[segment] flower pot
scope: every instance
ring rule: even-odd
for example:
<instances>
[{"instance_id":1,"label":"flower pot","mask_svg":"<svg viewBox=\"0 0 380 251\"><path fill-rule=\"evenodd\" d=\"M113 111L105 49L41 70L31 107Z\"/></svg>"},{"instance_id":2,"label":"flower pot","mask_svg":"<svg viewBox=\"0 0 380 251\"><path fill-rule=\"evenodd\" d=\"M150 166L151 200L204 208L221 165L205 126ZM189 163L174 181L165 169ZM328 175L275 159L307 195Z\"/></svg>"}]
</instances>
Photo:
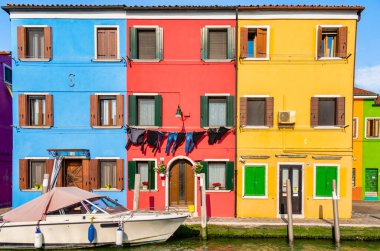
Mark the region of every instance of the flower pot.
<instances>
[{"instance_id":1,"label":"flower pot","mask_svg":"<svg viewBox=\"0 0 380 251\"><path fill-rule=\"evenodd\" d=\"M148 186L147 185L143 185L142 188L142 190L148 190Z\"/></svg>"},{"instance_id":2,"label":"flower pot","mask_svg":"<svg viewBox=\"0 0 380 251\"><path fill-rule=\"evenodd\" d=\"M200 173L196 173L196 177L200 177Z\"/></svg>"},{"instance_id":3,"label":"flower pot","mask_svg":"<svg viewBox=\"0 0 380 251\"><path fill-rule=\"evenodd\" d=\"M160 177L165 177L165 173L160 173Z\"/></svg>"},{"instance_id":4,"label":"flower pot","mask_svg":"<svg viewBox=\"0 0 380 251\"><path fill-rule=\"evenodd\" d=\"M215 190L219 190L220 188L221 187L218 186L214 187Z\"/></svg>"}]
</instances>

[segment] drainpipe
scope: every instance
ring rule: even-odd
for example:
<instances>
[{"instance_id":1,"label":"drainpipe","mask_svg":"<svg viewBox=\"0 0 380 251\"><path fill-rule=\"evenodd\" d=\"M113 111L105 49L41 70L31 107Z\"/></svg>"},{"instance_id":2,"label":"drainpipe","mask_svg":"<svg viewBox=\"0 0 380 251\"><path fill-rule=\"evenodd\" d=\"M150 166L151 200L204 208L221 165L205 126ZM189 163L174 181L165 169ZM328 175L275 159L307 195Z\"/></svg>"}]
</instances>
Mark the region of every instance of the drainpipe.
<instances>
[{"instance_id":1,"label":"drainpipe","mask_svg":"<svg viewBox=\"0 0 380 251\"><path fill-rule=\"evenodd\" d=\"M234 175L235 179L234 186L235 193L234 208L234 216L236 219L237 215L237 165L238 161L237 150L237 131L236 133L237 127L237 118L238 92L237 88L238 82L238 59L239 61L238 52L238 23L238 7L235 7L235 98L235 115L236 113L235 120L235 166Z\"/></svg>"}]
</instances>

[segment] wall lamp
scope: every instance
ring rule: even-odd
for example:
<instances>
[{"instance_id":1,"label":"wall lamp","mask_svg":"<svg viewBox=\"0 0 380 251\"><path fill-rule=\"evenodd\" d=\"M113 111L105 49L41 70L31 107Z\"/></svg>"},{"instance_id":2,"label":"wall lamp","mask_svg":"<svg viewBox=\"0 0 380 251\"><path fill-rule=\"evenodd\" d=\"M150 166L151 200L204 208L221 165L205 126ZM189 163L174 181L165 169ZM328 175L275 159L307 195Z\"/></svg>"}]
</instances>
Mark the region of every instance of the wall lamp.
<instances>
[{"instance_id":1,"label":"wall lamp","mask_svg":"<svg viewBox=\"0 0 380 251\"><path fill-rule=\"evenodd\" d=\"M190 117L190 113L187 115L183 115L182 111L180 107L180 105L178 105L177 110L175 116L175 117L180 118L181 118L183 121L185 117L186 118Z\"/></svg>"}]
</instances>

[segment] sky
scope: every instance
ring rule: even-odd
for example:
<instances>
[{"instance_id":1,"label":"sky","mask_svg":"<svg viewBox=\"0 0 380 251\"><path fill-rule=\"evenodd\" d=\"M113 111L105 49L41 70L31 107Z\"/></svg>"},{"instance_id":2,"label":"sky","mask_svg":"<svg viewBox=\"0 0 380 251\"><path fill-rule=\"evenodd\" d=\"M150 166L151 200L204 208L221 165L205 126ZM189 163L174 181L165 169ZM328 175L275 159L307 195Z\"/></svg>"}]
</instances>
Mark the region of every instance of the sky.
<instances>
[{"instance_id":1,"label":"sky","mask_svg":"<svg viewBox=\"0 0 380 251\"><path fill-rule=\"evenodd\" d=\"M378 93L380 93L380 33L378 29L373 30L380 22L380 0L304 0L300 1L292 0L158 0L154 1L142 0L54 0L0 0L0 5L3 6L9 3L47 4L114 4L137 5L249 5L272 4L299 4L334 5L360 5L365 7L360 21L358 25L355 86ZM10 22L8 14L0 9L0 51L9 51L11 47L10 34Z\"/></svg>"}]
</instances>

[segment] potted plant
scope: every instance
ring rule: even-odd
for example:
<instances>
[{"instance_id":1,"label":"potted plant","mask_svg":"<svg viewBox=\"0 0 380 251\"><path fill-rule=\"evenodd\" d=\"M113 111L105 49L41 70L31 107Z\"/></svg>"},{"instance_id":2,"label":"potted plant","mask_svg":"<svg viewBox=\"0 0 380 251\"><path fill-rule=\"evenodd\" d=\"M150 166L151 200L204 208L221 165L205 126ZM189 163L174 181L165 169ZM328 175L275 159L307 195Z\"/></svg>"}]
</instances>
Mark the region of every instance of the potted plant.
<instances>
[{"instance_id":1,"label":"potted plant","mask_svg":"<svg viewBox=\"0 0 380 251\"><path fill-rule=\"evenodd\" d=\"M35 185L34 183L34 187L37 191L38 190L42 189L42 185L36 183Z\"/></svg>"},{"instance_id":2,"label":"potted plant","mask_svg":"<svg viewBox=\"0 0 380 251\"><path fill-rule=\"evenodd\" d=\"M166 167L163 163L162 161L155 169L156 172L160 174L160 177L165 177L166 169Z\"/></svg>"},{"instance_id":3,"label":"potted plant","mask_svg":"<svg viewBox=\"0 0 380 251\"><path fill-rule=\"evenodd\" d=\"M111 189L111 185L107 183L106 185L105 185L107 190L110 190Z\"/></svg>"},{"instance_id":4,"label":"potted plant","mask_svg":"<svg viewBox=\"0 0 380 251\"><path fill-rule=\"evenodd\" d=\"M143 187L142 185L143 190L147 190L148 188L148 186L149 182L147 181L143 181L142 183Z\"/></svg>"},{"instance_id":5,"label":"potted plant","mask_svg":"<svg viewBox=\"0 0 380 251\"><path fill-rule=\"evenodd\" d=\"M221 186L221 183L219 182L216 182L212 183L212 184L215 190L219 190Z\"/></svg>"},{"instance_id":6,"label":"potted plant","mask_svg":"<svg viewBox=\"0 0 380 251\"><path fill-rule=\"evenodd\" d=\"M200 162L196 162L194 166L192 168L194 172L195 172L198 177L199 175L202 171L203 167L201 163Z\"/></svg>"}]
</instances>

